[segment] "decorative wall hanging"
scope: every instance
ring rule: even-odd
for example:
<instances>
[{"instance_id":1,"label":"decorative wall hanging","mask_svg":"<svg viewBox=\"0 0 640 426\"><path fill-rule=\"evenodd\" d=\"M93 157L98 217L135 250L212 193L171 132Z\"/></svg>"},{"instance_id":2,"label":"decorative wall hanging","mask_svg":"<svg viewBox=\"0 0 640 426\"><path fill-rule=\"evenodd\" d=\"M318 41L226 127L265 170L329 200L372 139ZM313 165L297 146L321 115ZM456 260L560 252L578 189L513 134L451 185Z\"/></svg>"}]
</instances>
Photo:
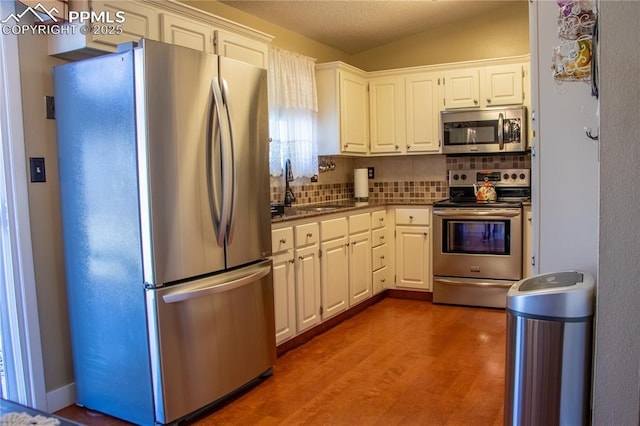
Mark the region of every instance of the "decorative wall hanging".
<instances>
[{"instance_id":1,"label":"decorative wall hanging","mask_svg":"<svg viewBox=\"0 0 640 426\"><path fill-rule=\"evenodd\" d=\"M557 83L568 81L576 81L591 82L595 73L595 59L594 54L596 50L594 34L596 34L597 14L594 1L590 0L556 0L559 7L558 22L558 33L560 40L559 45L554 47L552 62L553 76Z\"/></svg>"}]
</instances>

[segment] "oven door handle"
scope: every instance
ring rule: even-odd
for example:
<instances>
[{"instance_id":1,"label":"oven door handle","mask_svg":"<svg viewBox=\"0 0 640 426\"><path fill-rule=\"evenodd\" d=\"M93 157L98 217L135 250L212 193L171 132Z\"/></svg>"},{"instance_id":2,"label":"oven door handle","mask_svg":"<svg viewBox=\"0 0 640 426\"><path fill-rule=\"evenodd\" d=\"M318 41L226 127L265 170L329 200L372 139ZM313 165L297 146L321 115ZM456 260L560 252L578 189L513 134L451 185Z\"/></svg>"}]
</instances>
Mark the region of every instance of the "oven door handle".
<instances>
[{"instance_id":1,"label":"oven door handle","mask_svg":"<svg viewBox=\"0 0 640 426\"><path fill-rule=\"evenodd\" d=\"M510 210L502 210L480 211L471 211L450 210L448 209L444 210L440 210L434 209L432 214L436 216L447 217L453 217L462 218L482 216L503 217L509 218L518 216L522 213L518 210L514 211Z\"/></svg>"}]
</instances>

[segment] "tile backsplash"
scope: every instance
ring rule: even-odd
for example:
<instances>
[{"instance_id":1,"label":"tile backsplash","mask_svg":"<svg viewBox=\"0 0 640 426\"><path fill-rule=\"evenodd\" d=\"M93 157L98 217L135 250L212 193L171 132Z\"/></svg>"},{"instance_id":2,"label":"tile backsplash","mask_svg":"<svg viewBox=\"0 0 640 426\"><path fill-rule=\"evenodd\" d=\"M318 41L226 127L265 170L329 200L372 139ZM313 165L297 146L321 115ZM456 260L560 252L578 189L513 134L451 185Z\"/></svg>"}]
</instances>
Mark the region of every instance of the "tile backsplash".
<instances>
[{"instance_id":1,"label":"tile backsplash","mask_svg":"<svg viewBox=\"0 0 640 426\"><path fill-rule=\"evenodd\" d=\"M448 194L447 170L507 168L531 168L530 154L506 154L504 155L453 156L435 155L388 157L335 158L337 164L336 173L332 172L318 174L318 182L312 182L307 178L297 179L290 184L296 198L294 205L301 205L334 202L342 202L352 200L354 196L353 168L374 167L375 179L369 179L369 198L371 202L409 203L423 203L447 198ZM271 177L271 202L283 202L285 187L283 177Z\"/></svg>"}]
</instances>

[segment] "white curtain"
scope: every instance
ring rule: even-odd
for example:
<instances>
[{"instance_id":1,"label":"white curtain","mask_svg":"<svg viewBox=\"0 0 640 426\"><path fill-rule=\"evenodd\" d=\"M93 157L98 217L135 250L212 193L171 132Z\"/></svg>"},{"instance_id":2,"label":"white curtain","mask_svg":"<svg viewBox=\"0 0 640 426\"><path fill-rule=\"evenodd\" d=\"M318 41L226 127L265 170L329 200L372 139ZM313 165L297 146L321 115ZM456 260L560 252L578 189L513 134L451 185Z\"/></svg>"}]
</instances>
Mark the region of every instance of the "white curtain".
<instances>
[{"instance_id":1,"label":"white curtain","mask_svg":"<svg viewBox=\"0 0 640 426\"><path fill-rule=\"evenodd\" d=\"M283 173L285 161L290 158L294 177L310 177L318 173L318 167L317 148L314 141L313 132L313 126L317 109L317 98L315 74L315 59L276 48L271 48L269 54L268 81L269 98L270 148L270 171L272 176L278 176Z\"/></svg>"}]
</instances>

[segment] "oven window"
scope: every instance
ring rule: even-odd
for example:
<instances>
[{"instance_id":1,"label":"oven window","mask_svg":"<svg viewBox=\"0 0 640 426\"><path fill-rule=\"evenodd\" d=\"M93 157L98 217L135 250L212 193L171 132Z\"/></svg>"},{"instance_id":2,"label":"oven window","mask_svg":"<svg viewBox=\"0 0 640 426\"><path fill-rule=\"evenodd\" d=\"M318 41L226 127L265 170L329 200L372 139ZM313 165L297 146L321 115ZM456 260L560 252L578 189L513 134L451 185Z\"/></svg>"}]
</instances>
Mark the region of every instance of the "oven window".
<instances>
[{"instance_id":1,"label":"oven window","mask_svg":"<svg viewBox=\"0 0 640 426\"><path fill-rule=\"evenodd\" d=\"M444 253L479 254L504 255L510 255L510 220L495 220L473 219L462 220L454 219L445 219L443 222L443 234L442 249Z\"/></svg>"}]
</instances>

